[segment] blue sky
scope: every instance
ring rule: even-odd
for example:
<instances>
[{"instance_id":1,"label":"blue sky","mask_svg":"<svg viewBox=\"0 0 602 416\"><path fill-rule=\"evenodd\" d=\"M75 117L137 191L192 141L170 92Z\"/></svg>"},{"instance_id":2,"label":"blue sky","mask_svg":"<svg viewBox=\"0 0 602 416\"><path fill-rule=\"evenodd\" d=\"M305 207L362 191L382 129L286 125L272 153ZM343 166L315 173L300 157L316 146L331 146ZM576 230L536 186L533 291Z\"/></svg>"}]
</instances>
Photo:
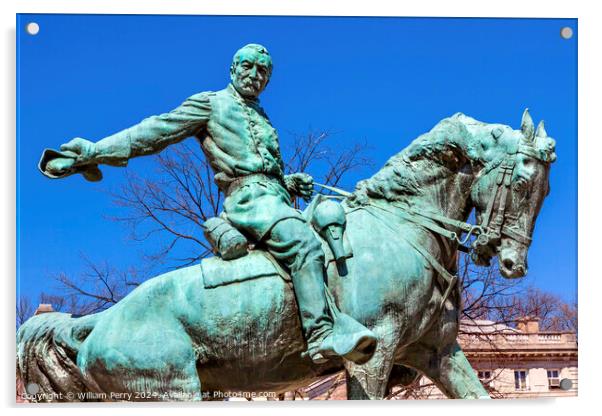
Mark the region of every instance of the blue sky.
<instances>
[{"instance_id":1,"label":"blue sky","mask_svg":"<svg viewBox=\"0 0 602 416\"><path fill-rule=\"evenodd\" d=\"M158 16L22 15L18 16L18 121L18 208L18 290L35 297L40 291L53 291L56 286L50 276L63 271L75 276L83 268L82 253L97 261L108 261L122 269L140 264L142 252L153 247L130 241L123 225L105 219L120 212L106 193L124 182L125 169L104 167L104 181L92 185L79 176L57 181L47 180L35 168L43 148L54 148L76 136L95 141L152 115L170 110L195 92L221 89L227 84L230 59L239 47L250 42L265 44L274 58L274 73L261 101L280 135L284 150L292 134L316 130L335 130L334 145L343 147L367 140L375 167L362 169L348 176L342 185L350 190L357 181L374 173L386 160L445 117L459 111L486 122L498 122L518 128L523 109L528 106L536 122L545 118L548 134L556 139L558 159L551 171L551 192L539 217L529 257L529 282L573 301L577 293L577 39L564 40L559 35L561 27L570 26L577 33L576 19L490 19ZM144 175L153 162L147 159L131 160L128 170ZM35 20L42 28L37 36L26 35L22 27Z\"/></svg>"}]
</instances>

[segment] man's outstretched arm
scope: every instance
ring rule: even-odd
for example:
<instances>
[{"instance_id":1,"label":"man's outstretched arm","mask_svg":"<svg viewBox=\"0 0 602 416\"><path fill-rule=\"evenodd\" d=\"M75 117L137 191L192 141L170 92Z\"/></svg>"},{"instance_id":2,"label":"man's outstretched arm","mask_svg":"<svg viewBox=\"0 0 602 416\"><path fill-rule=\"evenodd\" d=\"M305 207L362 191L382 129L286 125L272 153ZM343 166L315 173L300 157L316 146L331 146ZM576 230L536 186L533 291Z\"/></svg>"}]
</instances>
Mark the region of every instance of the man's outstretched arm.
<instances>
[{"instance_id":1,"label":"man's outstretched arm","mask_svg":"<svg viewBox=\"0 0 602 416\"><path fill-rule=\"evenodd\" d=\"M190 97L180 106L168 113L150 117L136 125L105 138L95 143L81 138L76 138L61 146L61 151L69 151L77 154L75 165L94 164L104 164L116 166L125 166L130 158L157 153L170 145L181 141L196 134L207 124L211 111L209 97L207 93L200 93Z\"/></svg>"}]
</instances>

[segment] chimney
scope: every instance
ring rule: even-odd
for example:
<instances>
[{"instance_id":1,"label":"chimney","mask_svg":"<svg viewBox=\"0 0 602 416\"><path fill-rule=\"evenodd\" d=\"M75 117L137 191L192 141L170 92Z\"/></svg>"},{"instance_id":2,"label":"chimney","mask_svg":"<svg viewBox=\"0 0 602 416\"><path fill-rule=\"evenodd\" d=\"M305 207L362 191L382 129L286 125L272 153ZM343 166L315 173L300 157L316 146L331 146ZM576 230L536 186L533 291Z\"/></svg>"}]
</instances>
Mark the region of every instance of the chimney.
<instances>
[{"instance_id":1,"label":"chimney","mask_svg":"<svg viewBox=\"0 0 602 416\"><path fill-rule=\"evenodd\" d=\"M530 317L526 316L517 320L517 329L525 333L530 334L534 334L539 333L539 323L540 319L537 317Z\"/></svg>"},{"instance_id":2,"label":"chimney","mask_svg":"<svg viewBox=\"0 0 602 416\"><path fill-rule=\"evenodd\" d=\"M55 312L51 304L39 304L39 305L35 312L34 311L34 315L39 315L44 313Z\"/></svg>"}]
</instances>

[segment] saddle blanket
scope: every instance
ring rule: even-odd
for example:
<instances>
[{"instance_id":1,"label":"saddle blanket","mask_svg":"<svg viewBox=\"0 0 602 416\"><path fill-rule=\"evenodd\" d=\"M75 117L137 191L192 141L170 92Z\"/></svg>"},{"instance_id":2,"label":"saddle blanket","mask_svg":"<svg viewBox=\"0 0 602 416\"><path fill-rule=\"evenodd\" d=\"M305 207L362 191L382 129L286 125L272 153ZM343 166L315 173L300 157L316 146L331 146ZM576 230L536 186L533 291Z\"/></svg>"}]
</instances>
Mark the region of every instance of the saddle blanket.
<instances>
[{"instance_id":1,"label":"saddle blanket","mask_svg":"<svg viewBox=\"0 0 602 416\"><path fill-rule=\"evenodd\" d=\"M201 265L204 287L208 289L230 284L263 277L274 277L278 276L287 282L291 282L291 276L277 261L271 254L262 250L251 250L246 256L231 260L225 260L218 256L207 258L202 260ZM331 252L326 242L320 239L322 243L325 254L325 262L327 266L334 260ZM343 240L347 259L353 256L348 240L344 236Z\"/></svg>"},{"instance_id":2,"label":"saddle blanket","mask_svg":"<svg viewBox=\"0 0 602 416\"><path fill-rule=\"evenodd\" d=\"M228 284L264 277L275 276L279 276L286 281L291 281L290 276L277 262L270 254L263 251L253 250L244 256L233 260L224 260L218 256L205 259L201 262L201 266L204 284L205 288L212 288Z\"/></svg>"}]
</instances>

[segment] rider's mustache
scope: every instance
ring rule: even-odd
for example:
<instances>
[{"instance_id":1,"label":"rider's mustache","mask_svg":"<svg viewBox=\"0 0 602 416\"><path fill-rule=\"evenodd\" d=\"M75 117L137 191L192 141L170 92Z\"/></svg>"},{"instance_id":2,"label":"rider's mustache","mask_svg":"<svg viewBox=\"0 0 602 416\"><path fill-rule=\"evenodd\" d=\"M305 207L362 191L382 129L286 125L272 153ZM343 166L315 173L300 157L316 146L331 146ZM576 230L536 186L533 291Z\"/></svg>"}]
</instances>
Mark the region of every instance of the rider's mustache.
<instances>
[{"instance_id":1,"label":"rider's mustache","mask_svg":"<svg viewBox=\"0 0 602 416\"><path fill-rule=\"evenodd\" d=\"M242 81L242 85L246 87L247 86L253 86L254 88L258 88L262 85L261 84L260 80L256 79L252 79L247 77L240 80Z\"/></svg>"}]
</instances>

